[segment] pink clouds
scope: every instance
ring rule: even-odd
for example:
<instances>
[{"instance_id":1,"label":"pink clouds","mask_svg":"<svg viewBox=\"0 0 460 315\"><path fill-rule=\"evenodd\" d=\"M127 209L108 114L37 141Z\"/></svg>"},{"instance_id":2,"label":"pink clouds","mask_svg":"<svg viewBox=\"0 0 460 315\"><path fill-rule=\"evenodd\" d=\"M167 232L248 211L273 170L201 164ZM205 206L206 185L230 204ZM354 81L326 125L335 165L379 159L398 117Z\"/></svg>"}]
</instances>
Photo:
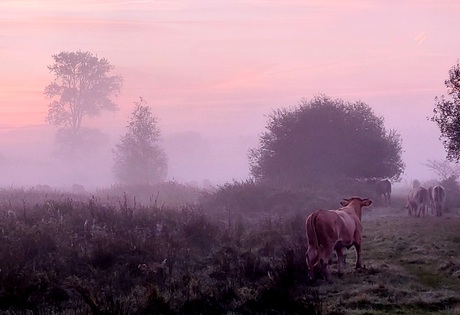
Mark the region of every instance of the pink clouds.
<instances>
[{"instance_id":1,"label":"pink clouds","mask_svg":"<svg viewBox=\"0 0 460 315\"><path fill-rule=\"evenodd\" d=\"M114 73L123 75L125 80L119 101L121 112L90 123L116 128L123 126L134 100L141 95L151 104L168 132L191 129L211 134L233 132L229 127L238 125L237 132L255 134L263 130L266 114L276 107L295 105L302 97L311 98L314 94L323 93L351 100L362 99L390 118L393 126L406 126L398 111L387 109L399 106L414 108L421 125L425 124L434 96L444 93L443 82L448 70L459 56L460 44L455 38L460 27L459 4L446 1L401 2L375 1L215 1L127 0L33 1L0 1L0 9L4 17L0 23L0 53L3 61L0 76L0 125L21 128L28 124L44 124L48 101L43 97L43 89L52 79L46 67L52 62L51 55L62 51L87 50L107 59L115 66Z\"/></svg>"}]
</instances>

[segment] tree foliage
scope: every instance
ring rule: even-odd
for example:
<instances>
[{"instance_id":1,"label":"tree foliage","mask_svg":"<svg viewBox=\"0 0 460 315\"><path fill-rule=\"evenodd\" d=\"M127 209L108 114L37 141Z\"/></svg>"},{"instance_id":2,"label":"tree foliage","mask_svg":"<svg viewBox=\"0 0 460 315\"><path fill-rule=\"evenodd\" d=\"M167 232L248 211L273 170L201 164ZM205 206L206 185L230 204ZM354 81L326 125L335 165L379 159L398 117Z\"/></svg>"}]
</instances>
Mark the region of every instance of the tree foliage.
<instances>
[{"instance_id":1,"label":"tree foliage","mask_svg":"<svg viewBox=\"0 0 460 315\"><path fill-rule=\"evenodd\" d=\"M94 116L98 115L103 111L116 111L119 107L109 98L113 95L118 95L123 81L122 77L118 75L113 76L109 76L109 72L115 67L104 58L99 58L91 53L87 52L78 51L76 52L62 52L52 56L55 63L47 67L54 76L54 81L45 88L45 96L52 99L48 109L47 121L56 127L68 129L74 135L78 134L82 125L83 118L86 116Z\"/></svg>"},{"instance_id":2,"label":"tree foliage","mask_svg":"<svg viewBox=\"0 0 460 315\"><path fill-rule=\"evenodd\" d=\"M384 118L376 116L368 105L362 102L347 103L339 99L335 100L321 94L310 101L302 100L298 106L290 109L286 108L275 110L269 117L267 126L259 141L259 147L250 151L249 155L251 173L257 180L283 186L301 186L310 184L316 181L335 177L359 179L368 178L390 178L398 180L405 167L401 157L402 147L400 135L394 130L387 131L384 126Z\"/></svg>"},{"instance_id":3,"label":"tree foliage","mask_svg":"<svg viewBox=\"0 0 460 315\"><path fill-rule=\"evenodd\" d=\"M127 129L127 133L122 137L120 142L113 151L115 163L113 169L115 175L120 182L127 184L149 184L161 182L165 180L167 173L167 159L165 154L158 144L161 134L158 125L157 118L153 115L149 106L148 107L142 97L138 102L135 102L135 108L128 122Z\"/></svg>"},{"instance_id":4,"label":"tree foliage","mask_svg":"<svg viewBox=\"0 0 460 315\"><path fill-rule=\"evenodd\" d=\"M460 64L458 60L456 64L449 71L449 76L447 80L444 81L447 88L447 96L435 97L435 106L431 120L436 123L440 129L442 142L447 152L447 159L452 160L460 161Z\"/></svg>"}]
</instances>

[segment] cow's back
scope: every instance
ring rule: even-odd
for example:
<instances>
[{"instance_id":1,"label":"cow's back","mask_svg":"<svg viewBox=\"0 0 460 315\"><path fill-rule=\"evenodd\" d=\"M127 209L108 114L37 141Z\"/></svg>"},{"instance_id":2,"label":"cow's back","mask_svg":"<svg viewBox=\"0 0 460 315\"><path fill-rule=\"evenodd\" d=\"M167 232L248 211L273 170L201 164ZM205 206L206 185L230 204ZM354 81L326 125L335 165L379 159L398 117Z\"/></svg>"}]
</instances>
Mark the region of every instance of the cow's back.
<instances>
[{"instance_id":1,"label":"cow's back","mask_svg":"<svg viewBox=\"0 0 460 315\"><path fill-rule=\"evenodd\" d=\"M429 196L428 191L426 188L422 187L419 187L412 189L411 192L410 191L409 196L410 201L415 203L418 204L424 204L429 202Z\"/></svg>"},{"instance_id":2,"label":"cow's back","mask_svg":"<svg viewBox=\"0 0 460 315\"><path fill-rule=\"evenodd\" d=\"M315 210L307 219L306 225L308 242L309 246L320 246L324 247L328 246L336 240L337 234L337 227L339 219L335 211L331 210Z\"/></svg>"},{"instance_id":3,"label":"cow's back","mask_svg":"<svg viewBox=\"0 0 460 315\"><path fill-rule=\"evenodd\" d=\"M409 192L408 197L409 215L411 212L411 210L414 210L419 217L422 211L424 215L425 214L426 208L430 203L430 199L428 191L426 188L419 186L421 187L414 188ZM419 210L418 214L417 210Z\"/></svg>"}]
</instances>

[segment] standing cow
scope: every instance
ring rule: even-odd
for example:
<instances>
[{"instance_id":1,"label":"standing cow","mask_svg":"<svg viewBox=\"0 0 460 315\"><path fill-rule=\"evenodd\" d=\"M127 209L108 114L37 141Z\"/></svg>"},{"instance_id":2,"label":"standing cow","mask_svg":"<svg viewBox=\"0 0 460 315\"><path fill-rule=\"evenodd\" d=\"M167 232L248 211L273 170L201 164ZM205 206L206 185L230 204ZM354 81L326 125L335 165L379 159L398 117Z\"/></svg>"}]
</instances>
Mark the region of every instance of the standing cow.
<instances>
[{"instance_id":1,"label":"standing cow","mask_svg":"<svg viewBox=\"0 0 460 315\"><path fill-rule=\"evenodd\" d=\"M381 180L376 183L376 191L379 197L383 200L384 204L386 207L390 206L391 202L391 190L392 190L391 186L391 182L387 179L383 180Z\"/></svg>"},{"instance_id":2,"label":"standing cow","mask_svg":"<svg viewBox=\"0 0 460 315\"><path fill-rule=\"evenodd\" d=\"M372 205L372 201L368 199L362 199L358 197L353 197L339 202L343 207L337 210L317 210L308 216L305 222L308 247L306 254L306 261L308 268L308 276L310 280L314 280L315 276L315 270L320 268L327 281L329 281L328 261L334 250L337 252L338 264L338 274L340 277L343 273L344 256L342 251L344 247L348 249L354 245L356 252L356 268L361 268L362 264L361 257L362 231L361 219L363 207Z\"/></svg>"},{"instance_id":3,"label":"standing cow","mask_svg":"<svg viewBox=\"0 0 460 315\"><path fill-rule=\"evenodd\" d=\"M433 187L431 196L433 204L432 206L435 210L436 214L436 216L442 216L442 212L445 204L446 197L446 193L444 188L440 185L437 185Z\"/></svg>"},{"instance_id":4,"label":"standing cow","mask_svg":"<svg viewBox=\"0 0 460 315\"><path fill-rule=\"evenodd\" d=\"M407 201L406 208L408 208L408 214L411 216L413 212L419 218L423 213L423 217L424 217L430 201L428 191L426 188L419 186L421 187L414 188L410 191L407 197Z\"/></svg>"}]
</instances>

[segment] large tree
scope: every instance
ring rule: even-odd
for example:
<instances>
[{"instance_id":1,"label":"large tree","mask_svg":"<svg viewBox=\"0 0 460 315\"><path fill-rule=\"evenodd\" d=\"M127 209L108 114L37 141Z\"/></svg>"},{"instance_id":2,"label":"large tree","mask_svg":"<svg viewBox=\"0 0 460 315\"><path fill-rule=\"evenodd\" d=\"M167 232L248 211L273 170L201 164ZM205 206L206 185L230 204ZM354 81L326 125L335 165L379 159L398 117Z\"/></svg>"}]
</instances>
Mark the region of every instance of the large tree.
<instances>
[{"instance_id":1,"label":"large tree","mask_svg":"<svg viewBox=\"0 0 460 315\"><path fill-rule=\"evenodd\" d=\"M258 148L250 150L249 154L251 175L257 180L283 186L302 186L331 178L351 178L355 179L378 178L391 178L398 181L403 171L405 166L402 160L402 147L400 135L394 130L387 131L384 126L384 118L376 116L368 105L362 102L348 103L340 99L334 100L321 94L310 101L302 100L299 105L293 108L285 108L274 111L268 118L267 130L261 135Z\"/></svg>"},{"instance_id":2,"label":"large tree","mask_svg":"<svg viewBox=\"0 0 460 315\"><path fill-rule=\"evenodd\" d=\"M158 144L161 135L157 118L153 115L149 106L148 107L142 97L138 102L135 102L135 107L129 120L127 127L127 133L122 137L120 142L113 151L115 163L113 169L115 176L121 183L128 184L151 184L161 182L165 180L167 173L167 159L165 153Z\"/></svg>"},{"instance_id":3,"label":"large tree","mask_svg":"<svg viewBox=\"0 0 460 315\"><path fill-rule=\"evenodd\" d=\"M449 76L447 80L444 81L447 88L447 96L435 97L435 106L431 120L436 123L440 129L442 142L447 152L447 159L451 160L460 161L460 65L458 60L456 64L449 71Z\"/></svg>"},{"instance_id":4,"label":"large tree","mask_svg":"<svg viewBox=\"0 0 460 315\"><path fill-rule=\"evenodd\" d=\"M120 91L123 79L120 75L109 76L109 72L115 68L109 63L107 59L98 57L89 52L76 51L78 52L62 52L52 56L54 63L48 67L49 71L54 74L54 81L45 87L45 96L53 101L49 105L48 114L46 118L49 123L59 128L57 140L62 146L78 144L83 136L81 135L83 118L87 116L97 116L103 111L115 111L119 108L111 99L112 96L117 96Z\"/></svg>"}]
</instances>

